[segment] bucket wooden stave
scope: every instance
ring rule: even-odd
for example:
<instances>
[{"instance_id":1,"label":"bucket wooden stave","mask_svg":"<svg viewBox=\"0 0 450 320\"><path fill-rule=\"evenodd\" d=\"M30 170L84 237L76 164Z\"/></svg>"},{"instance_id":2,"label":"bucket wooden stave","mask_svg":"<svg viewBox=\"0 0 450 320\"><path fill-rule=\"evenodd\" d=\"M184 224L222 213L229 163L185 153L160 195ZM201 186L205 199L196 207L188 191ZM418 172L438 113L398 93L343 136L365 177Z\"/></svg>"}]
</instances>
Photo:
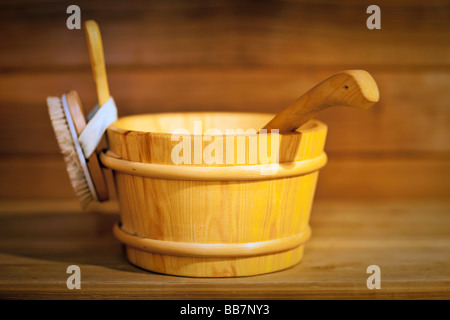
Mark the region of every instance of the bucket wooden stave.
<instances>
[{"instance_id":1,"label":"bucket wooden stave","mask_svg":"<svg viewBox=\"0 0 450 320\"><path fill-rule=\"evenodd\" d=\"M302 260L304 244L310 236L309 218L318 176L318 171L326 162L324 147L327 129L326 125L313 119L296 132L277 136L237 134L230 136L219 136L216 131L225 133L227 129L259 129L272 118L273 114L243 113L167 113L125 117L112 124L107 131L109 150L101 155L102 163L113 170L120 207L121 222L114 227L114 235L125 244L127 256L130 262L144 269L161 273L195 277L223 277L244 276L267 273L287 268ZM269 150L276 138L279 149L278 163L265 163L253 154L255 144L261 148L260 137ZM173 150L185 137L187 141L182 156L189 148L192 153L190 163L174 164ZM215 158L216 163L207 163L198 156L198 150L203 156L213 142L222 155ZM184 134L175 139L171 133L181 128L193 134ZM216 128L215 137L210 139L207 129ZM195 126L201 123L201 131Z\"/></svg>"}]
</instances>

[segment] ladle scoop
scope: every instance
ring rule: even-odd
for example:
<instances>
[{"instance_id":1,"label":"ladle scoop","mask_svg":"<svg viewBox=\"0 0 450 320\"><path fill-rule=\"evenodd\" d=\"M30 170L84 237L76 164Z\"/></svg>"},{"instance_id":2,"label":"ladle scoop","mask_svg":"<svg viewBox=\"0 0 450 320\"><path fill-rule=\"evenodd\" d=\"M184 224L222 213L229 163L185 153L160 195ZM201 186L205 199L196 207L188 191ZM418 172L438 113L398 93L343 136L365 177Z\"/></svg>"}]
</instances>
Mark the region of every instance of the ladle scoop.
<instances>
[{"instance_id":1,"label":"ladle scoop","mask_svg":"<svg viewBox=\"0 0 450 320\"><path fill-rule=\"evenodd\" d=\"M265 125L263 129L278 129L280 134L294 131L300 127L322 110L332 106L347 106L359 109L367 109L374 105L379 99L379 93L377 85L374 79L367 71L361 70L348 70L336 74L320 83L308 91L293 103L275 116L270 122Z\"/></svg>"}]
</instances>

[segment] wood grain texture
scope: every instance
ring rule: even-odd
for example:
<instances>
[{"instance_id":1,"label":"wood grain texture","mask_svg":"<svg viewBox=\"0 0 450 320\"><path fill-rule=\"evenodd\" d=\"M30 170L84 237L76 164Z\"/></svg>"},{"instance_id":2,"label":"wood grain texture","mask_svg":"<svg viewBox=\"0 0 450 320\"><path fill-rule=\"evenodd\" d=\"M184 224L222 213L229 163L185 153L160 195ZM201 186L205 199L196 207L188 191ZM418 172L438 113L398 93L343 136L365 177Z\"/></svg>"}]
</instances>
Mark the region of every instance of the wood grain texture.
<instances>
[{"instance_id":1,"label":"wood grain texture","mask_svg":"<svg viewBox=\"0 0 450 320\"><path fill-rule=\"evenodd\" d=\"M122 118L109 126L106 132L109 144L108 151L113 155L124 160L155 164L208 167L213 166L241 166L286 163L316 158L322 155L324 149L327 132L327 126L320 121L312 120L296 132L283 134L273 133L269 130L264 133L258 133L264 124L273 118L274 114L233 112L188 112L186 113L160 113L148 115L136 115ZM185 157L184 152L190 152ZM174 135L170 132L179 132Z\"/></svg>"},{"instance_id":2,"label":"wood grain texture","mask_svg":"<svg viewBox=\"0 0 450 320\"><path fill-rule=\"evenodd\" d=\"M4 0L0 5L0 213L0 298L67 299L209 299L213 298L294 299L334 298L359 299L449 299L448 247L450 180L450 111L450 42L450 8L446 0L377 1L382 10L382 30L368 31L365 26L369 1L271 1L255 3L251 1L126 1L79 1L83 19L94 18L101 25L110 87L121 116L149 112L194 111L220 111L279 112L314 84L341 70L359 68L370 70L380 87L381 99L376 108L363 112L341 108L329 109L318 117L329 126L326 148L329 158L327 166L321 170L311 220L313 236L307 244L301 264L284 271L255 277L232 279L193 279L149 273L129 265L118 241L113 238L111 227L118 219L118 205L115 200L91 207L85 216L75 200L45 109L45 97L77 89L88 111L97 103L84 33L65 28L67 2L17 1ZM65 289L66 267L72 264L80 264L83 274L82 291L76 292ZM376 263L382 269L382 289L369 291L365 286L367 266ZM114 194L111 172L107 169L110 194ZM417 199L440 199L446 202L422 202Z\"/></svg>"},{"instance_id":3,"label":"wood grain texture","mask_svg":"<svg viewBox=\"0 0 450 320\"><path fill-rule=\"evenodd\" d=\"M195 111L230 111L278 113L318 82L340 70L333 69L267 70L227 70L118 71L109 73L110 87L117 105L119 116L160 112ZM450 114L448 106L450 102L450 93L448 89L450 74L440 71L419 72L411 71L396 72L392 71L373 71L373 76L377 81L382 97L374 108L364 111L354 110L341 107L325 110L317 117L328 125L327 151L364 152L449 152L449 132ZM0 153L5 154L57 154L58 150L45 107L45 100L48 95L57 95L71 89L77 90L88 113L97 102L94 85L89 70L85 72L47 73L13 73L0 75Z\"/></svg>"},{"instance_id":4,"label":"wood grain texture","mask_svg":"<svg viewBox=\"0 0 450 320\"><path fill-rule=\"evenodd\" d=\"M102 106L110 99L110 95L107 77L104 54L103 45L101 34L98 24L94 20L90 20L85 22L84 27L88 46L91 65L94 81L96 85L96 89L98 101L98 105Z\"/></svg>"},{"instance_id":5,"label":"wood grain texture","mask_svg":"<svg viewBox=\"0 0 450 320\"><path fill-rule=\"evenodd\" d=\"M329 126L326 151L340 160L331 158L327 168L331 180L321 175L317 196L346 197L371 197L448 196L449 184L448 174L450 126L449 96L450 70L450 7L445 0L419 1L378 1L382 11L382 30L367 30L366 25L368 1L267 1L256 4L250 1L151 1L126 1L95 2L83 0L76 3L82 8L82 20L96 19L102 30L106 63L111 92L117 103L120 116L152 112L193 111L240 111L277 113L290 104L313 85L340 70L360 68L368 70L378 83L382 98L375 108L365 112L336 108L324 111L318 118ZM0 149L2 167L0 198L70 198L71 193L63 167L56 160L58 149L45 108L45 97L74 89L78 91L88 111L98 102L91 73L88 50L83 30L67 30L66 2L27 1L1 1L0 9ZM341 190L342 184L349 185L351 189Z\"/></svg>"},{"instance_id":6,"label":"wood grain texture","mask_svg":"<svg viewBox=\"0 0 450 320\"><path fill-rule=\"evenodd\" d=\"M377 153L358 155L352 155L328 153L328 163L321 171L318 182L316 195L316 199L333 198L354 199L397 198L401 199L410 198L439 198L444 199L450 197L450 188L447 187L450 180L450 163L446 157L410 154L395 156L389 154ZM65 167L64 160L58 155L53 156L13 157L0 157L0 193L3 199L17 200L22 199L66 199L75 199ZM114 199L115 190L110 171L106 170L109 193Z\"/></svg>"},{"instance_id":7,"label":"wood grain texture","mask_svg":"<svg viewBox=\"0 0 450 320\"><path fill-rule=\"evenodd\" d=\"M311 169L302 173L289 169L292 164L315 159L323 153L327 127L318 121L308 122L300 131L263 139L263 135L255 132L273 116L265 114L219 113L194 113L162 114L151 116L135 116L122 119L108 127L107 132L110 153L127 162L150 165L165 165L169 169L161 169L158 176L145 174L141 166L135 166L130 170L124 171L121 163L113 165L105 162L112 169L120 208L121 226L116 234L126 245L127 257L134 264L148 270L175 275L198 277L231 277L255 275L287 268L299 262L302 257L305 239L281 250L286 239L299 237L303 233L307 234L310 213L318 176L319 165L311 165ZM245 176L257 167L256 179L249 175L245 181L230 179L221 171L211 179L201 179L210 169L207 151L211 142L204 143L208 137L207 132L222 122L221 128L246 130L253 127L255 134L244 137L238 133L224 137L225 131L215 140L214 161L213 166L217 169L227 163L226 169L238 170ZM187 130L183 139L189 146L180 152L189 157L182 167L174 162L172 151L179 141L173 141L171 131L180 128ZM198 256L197 252L210 245L222 247L231 247L232 256L213 253L211 257ZM201 169L194 172L194 178L174 177L163 173L171 168L185 170L195 167ZM267 250L256 255L239 254L241 245L252 246L262 242ZM262 171L266 163L287 166L287 175ZM181 254L173 254L170 244L174 242L190 249ZM269 143L279 148L280 156L268 155ZM195 128L195 120L202 124L203 130ZM141 238L148 239L147 244L139 245ZM227 161L231 149L233 153L232 162ZM156 250L152 250L155 240L158 244ZM265 151L257 150L264 144ZM250 161L251 156L255 156L255 162ZM240 154L244 161L239 163Z\"/></svg>"},{"instance_id":8,"label":"wood grain texture","mask_svg":"<svg viewBox=\"0 0 450 320\"><path fill-rule=\"evenodd\" d=\"M321 1L317 3L310 1L265 1L257 4L251 1L204 1L186 2L182 0L166 2L162 0L149 2L137 1L99 1L93 2L85 0L76 2L82 9L83 17L97 20L102 30L107 66L147 66L159 68L163 66L226 66L234 65L247 66L314 66L333 65L366 67L371 66L449 66L450 60L448 38L450 27L450 9L447 1L441 0L425 2L419 1L378 1L377 5L382 8L382 28L374 32L366 29L366 8L373 3L369 1ZM19 69L30 68L39 69L89 66L89 61L83 30L67 30L65 12L68 4L64 2L25 1L20 3L12 2L2 2L0 26L3 31L0 52L0 69Z\"/></svg>"},{"instance_id":9,"label":"wood grain texture","mask_svg":"<svg viewBox=\"0 0 450 320\"><path fill-rule=\"evenodd\" d=\"M36 204L20 214L3 212L0 217L0 298L6 299L337 299L450 299L448 289L450 281L448 248L450 244L448 231L450 227L449 214L450 206L448 202L411 201L406 202L392 201L355 202L329 201L315 203L311 217L312 237L306 246L302 263L283 271L254 277L217 279L174 277L144 271L128 263L120 243L112 236L111 229L118 218L117 214L95 214L87 215L71 214L73 207L60 207L61 212L45 213L49 206ZM81 290L67 290L66 285L66 268L73 264L79 265L82 273ZM366 283L367 277L366 268L374 263L381 267L381 290L367 290Z\"/></svg>"}]
</instances>

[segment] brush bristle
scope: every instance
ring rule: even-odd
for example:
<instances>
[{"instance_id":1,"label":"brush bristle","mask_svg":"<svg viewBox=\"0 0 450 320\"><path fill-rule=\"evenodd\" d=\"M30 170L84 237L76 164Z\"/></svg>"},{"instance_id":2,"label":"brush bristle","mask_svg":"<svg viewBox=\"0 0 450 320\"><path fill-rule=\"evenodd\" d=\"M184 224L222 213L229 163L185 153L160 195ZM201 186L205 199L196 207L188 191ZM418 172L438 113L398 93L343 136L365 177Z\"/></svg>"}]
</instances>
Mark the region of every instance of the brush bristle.
<instances>
[{"instance_id":1,"label":"brush bristle","mask_svg":"<svg viewBox=\"0 0 450 320\"><path fill-rule=\"evenodd\" d=\"M48 97L47 100L48 110L57 141L64 159L71 183L77 197L83 209L87 207L90 202L94 200L80 162L78 158L76 149L64 111L61 99L57 97Z\"/></svg>"}]
</instances>

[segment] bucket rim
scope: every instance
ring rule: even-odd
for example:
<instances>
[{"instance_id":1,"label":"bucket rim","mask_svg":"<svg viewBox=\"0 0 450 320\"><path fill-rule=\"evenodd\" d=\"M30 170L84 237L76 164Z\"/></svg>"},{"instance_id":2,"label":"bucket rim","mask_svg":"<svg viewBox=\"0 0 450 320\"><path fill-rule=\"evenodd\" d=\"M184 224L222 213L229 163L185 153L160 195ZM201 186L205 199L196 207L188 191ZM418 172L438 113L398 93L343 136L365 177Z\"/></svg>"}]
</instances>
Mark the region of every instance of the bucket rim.
<instances>
[{"instance_id":1,"label":"bucket rim","mask_svg":"<svg viewBox=\"0 0 450 320\"><path fill-rule=\"evenodd\" d=\"M107 129L108 131L112 131L123 134L140 135L149 135L164 138L169 138L174 133L170 132L147 131L131 129L124 126L120 123L127 120L140 117L165 117L188 116L201 116L210 115L219 117L222 116L238 115L243 116L266 116L269 120L276 115L272 113L254 112L228 111L189 111L187 112L168 112L146 113L122 116L110 125ZM279 133L280 136L293 136L308 133L313 133L324 130L327 130L327 125L321 121L316 119L312 119L294 132L283 133ZM196 136L209 137L215 135L206 135L204 134L200 135L193 133L188 134L179 134L179 136ZM245 133L243 134L233 134L227 136L249 136Z\"/></svg>"},{"instance_id":2,"label":"bucket rim","mask_svg":"<svg viewBox=\"0 0 450 320\"><path fill-rule=\"evenodd\" d=\"M207 181L248 181L269 180L294 177L311 174L319 170L325 166L328 160L325 151L318 156L313 158L286 163L263 164L253 165L231 166L188 166L157 164L125 160L119 157L110 151L100 153L100 159L103 165L117 172L149 178L170 180Z\"/></svg>"}]
</instances>

